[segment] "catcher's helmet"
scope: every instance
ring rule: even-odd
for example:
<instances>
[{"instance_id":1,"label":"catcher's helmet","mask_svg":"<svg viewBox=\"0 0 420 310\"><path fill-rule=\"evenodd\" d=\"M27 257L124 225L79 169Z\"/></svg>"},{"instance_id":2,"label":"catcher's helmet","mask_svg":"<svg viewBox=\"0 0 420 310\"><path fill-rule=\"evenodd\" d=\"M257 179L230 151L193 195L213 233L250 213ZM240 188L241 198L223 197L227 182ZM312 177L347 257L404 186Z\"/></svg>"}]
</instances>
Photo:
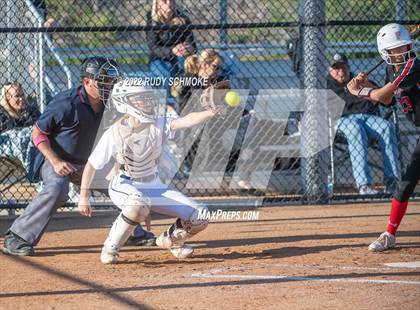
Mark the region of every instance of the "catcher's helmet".
<instances>
[{"instance_id":1,"label":"catcher's helmet","mask_svg":"<svg viewBox=\"0 0 420 310\"><path fill-rule=\"evenodd\" d=\"M100 92L100 96L103 102L106 103L113 85L117 83L121 78L119 66L115 60L109 58L101 57L91 57L84 60L81 67L80 77L81 79L86 77L97 81L98 88Z\"/></svg>"},{"instance_id":2,"label":"catcher's helmet","mask_svg":"<svg viewBox=\"0 0 420 310\"><path fill-rule=\"evenodd\" d=\"M130 83L130 79L126 79L121 81L113 87L109 100L119 113L126 113L138 119L143 123L153 123L157 116L156 112L157 106L157 101L153 89L145 86L133 85Z\"/></svg>"}]
</instances>

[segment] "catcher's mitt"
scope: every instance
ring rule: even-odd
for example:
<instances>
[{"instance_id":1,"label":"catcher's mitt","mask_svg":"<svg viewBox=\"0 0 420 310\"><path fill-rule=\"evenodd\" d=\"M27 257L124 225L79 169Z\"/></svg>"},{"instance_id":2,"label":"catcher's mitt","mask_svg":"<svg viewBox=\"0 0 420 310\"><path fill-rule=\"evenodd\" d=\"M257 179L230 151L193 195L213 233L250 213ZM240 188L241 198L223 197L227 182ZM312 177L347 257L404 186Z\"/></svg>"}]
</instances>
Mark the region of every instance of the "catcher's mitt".
<instances>
[{"instance_id":1,"label":"catcher's mitt","mask_svg":"<svg viewBox=\"0 0 420 310\"><path fill-rule=\"evenodd\" d=\"M224 80L217 83L211 85L203 91L200 97L200 101L202 108L206 110L210 110L217 115L224 115L226 112L226 107L224 103L224 99L226 94L230 89L230 83L228 80Z\"/></svg>"}]
</instances>

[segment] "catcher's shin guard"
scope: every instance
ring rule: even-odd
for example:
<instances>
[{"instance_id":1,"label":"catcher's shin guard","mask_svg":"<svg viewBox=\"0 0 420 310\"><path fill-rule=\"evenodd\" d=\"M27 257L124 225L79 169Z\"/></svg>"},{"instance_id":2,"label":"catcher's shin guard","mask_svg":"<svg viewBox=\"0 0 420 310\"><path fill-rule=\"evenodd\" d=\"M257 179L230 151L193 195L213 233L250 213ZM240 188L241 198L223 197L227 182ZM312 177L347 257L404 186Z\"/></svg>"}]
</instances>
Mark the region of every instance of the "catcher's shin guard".
<instances>
[{"instance_id":1,"label":"catcher's shin guard","mask_svg":"<svg viewBox=\"0 0 420 310\"><path fill-rule=\"evenodd\" d=\"M144 220L149 216L150 210L150 205L147 199L138 194L130 194L122 211L115 221L104 244L101 255L101 261L105 264L113 263L117 261L120 247L125 244L131 234L140 221Z\"/></svg>"},{"instance_id":2,"label":"catcher's shin guard","mask_svg":"<svg viewBox=\"0 0 420 310\"><path fill-rule=\"evenodd\" d=\"M130 220L121 213L114 222L112 226L108 236L104 243L101 254L101 263L107 264L116 262L119 254L120 247L125 243L132 232L138 223L134 222Z\"/></svg>"}]
</instances>

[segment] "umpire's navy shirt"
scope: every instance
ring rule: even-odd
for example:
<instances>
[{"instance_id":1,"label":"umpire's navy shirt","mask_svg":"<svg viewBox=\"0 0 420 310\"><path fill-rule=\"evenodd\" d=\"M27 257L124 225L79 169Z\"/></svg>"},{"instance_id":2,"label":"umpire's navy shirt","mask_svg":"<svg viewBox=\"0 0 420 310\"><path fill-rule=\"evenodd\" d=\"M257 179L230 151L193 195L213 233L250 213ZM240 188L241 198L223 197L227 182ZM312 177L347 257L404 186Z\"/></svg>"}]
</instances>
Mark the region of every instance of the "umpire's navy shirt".
<instances>
[{"instance_id":1,"label":"umpire's navy shirt","mask_svg":"<svg viewBox=\"0 0 420 310\"><path fill-rule=\"evenodd\" d=\"M97 114L90 105L84 87L81 86L59 93L48 105L35 124L39 130L48 135L51 148L62 160L75 164L82 165L86 163L93 148L97 132L103 115L103 110ZM45 158L39 151L35 160L33 175L34 182L39 180L40 170Z\"/></svg>"}]
</instances>

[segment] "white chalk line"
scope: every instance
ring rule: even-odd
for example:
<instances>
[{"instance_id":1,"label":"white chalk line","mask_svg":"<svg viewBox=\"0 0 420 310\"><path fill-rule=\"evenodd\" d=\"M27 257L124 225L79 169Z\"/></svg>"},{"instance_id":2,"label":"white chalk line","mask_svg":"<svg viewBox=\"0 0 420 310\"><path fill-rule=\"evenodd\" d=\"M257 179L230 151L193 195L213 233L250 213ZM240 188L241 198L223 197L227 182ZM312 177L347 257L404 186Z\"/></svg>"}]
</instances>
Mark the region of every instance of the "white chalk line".
<instances>
[{"instance_id":1,"label":"white chalk line","mask_svg":"<svg viewBox=\"0 0 420 310\"><path fill-rule=\"evenodd\" d=\"M388 263L384 264L385 266L372 267L356 266L329 265L302 264L278 263L270 264L271 266L284 267L294 268L307 269L327 269L350 270L373 270L371 271L380 270L386 270L405 269L409 268L411 269L420 268L420 262L407 262L405 263Z\"/></svg>"},{"instance_id":2,"label":"white chalk line","mask_svg":"<svg viewBox=\"0 0 420 310\"><path fill-rule=\"evenodd\" d=\"M232 271L235 270L244 270L255 269L255 267L265 268L270 267L281 267L299 269L312 269L321 270L325 269L346 270L354 270L377 271L389 271L399 269L407 269L420 268L420 262L411 262L407 263L390 263L384 264L385 266L372 267L356 266L326 265L304 264L278 263L273 263L269 264L263 263L259 263L252 265L235 266L218 268L214 269L208 270L208 273L213 274Z\"/></svg>"},{"instance_id":3,"label":"white chalk line","mask_svg":"<svg viewBox=\"0 0 420 310\"><path fill-rule=\"evenodd\" d=\"M394 268L399 268L403 269L412 268L420 268L420 261L415 261L411 262L404 262L386 263L383 265Z\"/></svg>"},{"instance_id":4,"label":"white chalk line","mask_svg":"<svg viewBox=\"0 0 420 310\"><path fill-rule=\"evenodd\" d=\"M343 278L327 279L314 276L314 277L295 276L279 275L250 275L220 274L195 273L190 276L196 278L221 279L231 279L254 280L273 280L296 281L302 281L325 282L333 282L367 284L390 284L413 285L420 286L420 281L414 281L392 280L368 279L359 279Z\"/></svg>"}]
</instances>

